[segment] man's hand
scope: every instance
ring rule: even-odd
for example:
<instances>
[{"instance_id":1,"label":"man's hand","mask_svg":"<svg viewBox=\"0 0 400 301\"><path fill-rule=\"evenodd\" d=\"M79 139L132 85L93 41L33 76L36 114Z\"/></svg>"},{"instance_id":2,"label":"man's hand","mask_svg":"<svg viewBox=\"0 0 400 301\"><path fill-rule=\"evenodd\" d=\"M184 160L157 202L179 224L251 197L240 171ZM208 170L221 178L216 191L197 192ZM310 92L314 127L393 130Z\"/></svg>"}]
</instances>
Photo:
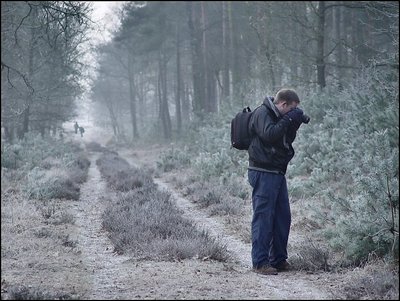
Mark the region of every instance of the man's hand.
<instances>
[{"instance_id":1,"label":"man's hand","mask_svg":"<svg viewBox=\"0 0 400 301\"><path fill-rule=\"evenodd\" d=\"M292 120L294 124L299 125L302 123L303 119L303 111L299 108L295 108L285 114L286 116Z\"/></svg>"}]
</instances>

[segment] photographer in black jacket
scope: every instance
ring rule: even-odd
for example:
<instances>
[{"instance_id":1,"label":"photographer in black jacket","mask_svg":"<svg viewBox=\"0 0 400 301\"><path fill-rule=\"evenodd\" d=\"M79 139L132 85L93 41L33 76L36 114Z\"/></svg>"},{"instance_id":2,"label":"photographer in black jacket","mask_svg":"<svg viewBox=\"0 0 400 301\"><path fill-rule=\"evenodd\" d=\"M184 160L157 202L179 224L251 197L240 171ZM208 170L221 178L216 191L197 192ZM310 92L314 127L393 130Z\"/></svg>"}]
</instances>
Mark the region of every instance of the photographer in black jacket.
<instances>
[{"instance_id":1,"label":"photographer in black jacket","mask_svg":"<svg viewBox=\"0 0 400 301\"><path fill-rule=\"evenodd\" d=\"M309 119L298 106L300 100L296 92L290 89L281 89L274 98L266 97L262 106L253 113L249 126L254 137L248 150L249 158L248 176L249 182L253 189L252 196L253 211L252 226L252 260L254 272L270 275L290 269L287 260L287 246L291 220L291 216L285 175L289 161L294 157L294 150L292 146L298 129L302 123L308 123Z\"/></svg>"}]
</instances>

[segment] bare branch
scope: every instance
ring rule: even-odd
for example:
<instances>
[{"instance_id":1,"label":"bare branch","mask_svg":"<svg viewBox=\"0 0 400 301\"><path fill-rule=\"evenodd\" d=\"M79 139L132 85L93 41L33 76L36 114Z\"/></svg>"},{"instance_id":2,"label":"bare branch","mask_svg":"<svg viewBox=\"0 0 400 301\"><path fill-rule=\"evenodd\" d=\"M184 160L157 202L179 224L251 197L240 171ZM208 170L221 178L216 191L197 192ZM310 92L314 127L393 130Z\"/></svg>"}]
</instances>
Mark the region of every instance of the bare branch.
<instances>
[{"instance_id":1,"label":"bare branch","mask_svg":"<svg viewBox=\"0 0 400 301\"><path fill-rule=\"evenodd\" d=\"M34 93L34 90L29 81L26 77L27 76L23 74L18 70L14 68L9 66L2 61L1 62L1 70L7 69L7 80L10 85L15 89L17 90L17 88L13 85L11 80L10 77L10 71L12 71L22 78L25 84L30 90L32 92L30 92L31 94Z\"/></svg>"}]
</instances>

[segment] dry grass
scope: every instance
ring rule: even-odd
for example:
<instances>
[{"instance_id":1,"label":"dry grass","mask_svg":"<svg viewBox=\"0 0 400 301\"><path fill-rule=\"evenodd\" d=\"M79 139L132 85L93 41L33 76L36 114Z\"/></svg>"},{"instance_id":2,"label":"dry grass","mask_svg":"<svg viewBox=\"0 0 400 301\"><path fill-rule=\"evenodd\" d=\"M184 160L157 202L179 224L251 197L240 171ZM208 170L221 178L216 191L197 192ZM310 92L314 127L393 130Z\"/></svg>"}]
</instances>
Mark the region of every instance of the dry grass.
<instances>
[{"instance_id":1,"label":"dry grass","mask_svg":"<svg viewBox=\"0 0 400 301\"><path fill-rule=\"evenodd\" d=\"M296 194L297 191L290 190L290 196L292 211L292 227L289 242L289 260L294 270L309 273L328 273L333 277L338 277L338 282L344 283L337 287L337 298L354 299L398 299L399 289L398 264L377 262L372 262L367 266L354 269L348 267L344 268L341 263L342 257L332 251L320 233L321 225L316 222L312 212L309 208L313 206L309 199L304 199L302 194ZM229 190L240 191L234 184L225 194L221 193L227 186L218 179L205 183L199 183L196 171L187 166L182 176L182 170L165 173L163 177L169 179L182 194L213 214L221 215L225 221L229 232L239 237L246 243L251 243L251 236L250 227L252 211L251 206L251 193L243 194L243 203L232 201L230 205L240 207L239 214L232 213L228 214L218 208L226 199L234 199L224 197L233 193ZM311 199L311 202L316 202L319 200Z\"/></svg>"},{"instance_id":2,"label":"dry grass","mask_svg":"<svg viewBox=\"0 0 400 301\"><path fill-rule=\"evenodd\" d=\"M22 285L12 285L7 288L8 292L8 296L9 300L76 300L77 296L70 293L59 292L49 291L45 291L41 288L37 288L29 287Z\"/></svg>"},{"instance_id":3,"label":"dry grass","mask_svg":"<svg viewBox=\"0 0 400 301\"><path fill-rule=\"evenodd\" d=\"M344 285L342 289L346 299L381 300L398 300L399 294L399 288L398 265L393 267L393 264L381 259L372 259L363 267L358 267L347 273L344 280Z\"/></svg>"},{"instance_id":4,"label":"dry grass","mask_svg":"<svg viewBox=\"0 0 400 301\"><path fill-rule=\"evenodd\" d=\"M112 204L105 212L103 216L103 227L110 232L110 238L113 242L116 252L120 253L131 252L136 256L148 259L178 260L195 257L213 259L220 261L227 261L229 257L225 246L219 244L205 232L200 232L188 221L182 218L182 214L171 201L168 193L158 191L149 174L145 171L130 167L127 162L115 154L105 154L96 161L101 172L111 187L124 192L119 194L117 203Z\"/></svg>"},{"instance_id":5,"label":"dry grass","mask_svg":"<svg viewBox=\"0 0 400 301\"><path fill-rule=\"evenodd\" d=\"M75 216L71 213L68 200L79 200L79 184L86 180L88 168L90 162L82 153L80 149L73 146L67 147L63 144L58 145L56 141L52 145L53 153L42 157L37 155L38 150L34 148L30 151L36 159L34 163L21 160L19 169L15 170L2 168L1 187L1 222L2 286L2 298L13 299L80 299L75 293L61 281L59 275L64 275L62 264L76 261L76 254L77 240L71 235L74 230ZM41 281L33 285L39 274L43 277ZM56 265L60 269L53 269ZM32 170L29 166L35 166Z\"/></svg>"},{"instance_id":6,"label":"dry grass","mask_svg":"<svg viewBox=\"0 0 400 301\"><path fill-rule=\"evenodd\" d=\"M131 252L135 256L148 259L177 260L196 257L213 259L224 262L228 260L228 253L225 247L220 245L205 232L198 232L190 222L182 218L182 213L175 208L174 204L171 203L169 194L156 190L154 186L138 189L119 195L117 203L114 204L105 211L103 225L106 230L110 231L110 238L113 242L115 246L115 250L119 253Z\"/></svg>"},{"instance_id":7,"label":"dry grass","mask_svg":"<svg viewBox=\"0 0 400 301\"><path fill-rule=\"evenodd\" d=\"M146 185L151 185L152 181L151 177L146 173L140 171L135 168L130 167L129 163L125 160L115 153L104 153L96 162L102 175L106 180L107 184L112 188L119 191L124 191L126 192L136 188L142 187Z\"/></svg>"},{"instance_id":8,"label":"dry grass","mask_svg":"<svg viewBox=\"0 0 400 301\"><path fill-rule=\"evenodd\" d=\"M103 152L107 150L108 149L104 147L98 143L93 141L91 141L86 144L86 148L88 151L97 152Z\"/></svg>"},{"instance_id":9,"label":"dry grass","mask_svg":"<svg viewBox=\"0 0 400 301\"><path fill-rule=\"evenodd\" d=\"M61 198L77 200L79 199L80 189L78 183L74 182L70 177L67 170L60 168L53 168L49 170L42 170L38 168L35 168L28 173L24 182L24 190L27 195L30 199L34 199L49 200L55 198Z\"/></svg>"},{"instance_id":10,"label":"dry grass","mask_svg":"<svg viewBox=\"0 0 400 301\"><path fill-rule=\"evenodd\" d=\"M17 190L17 192L7 189L7 193L2 193L1 200L1 228L2 294L3 300L3 289L7 294L7 299L16 300L49 300L80 299L70 288L64 287L62 283L46 282L41 285L36 286L31 283L42 270L46 270L46 276L51 280L53 274L57 280L56 273L62 273L62 271L55 271L51 268L62 259L67 262L75 255L76 241L70 235L72 229L70 226L74 218L63 206L67 202L60 200L53 200L46 202L38 200L30 200ZM12 279L11 284L7 281Z\"/></svg>"}]
</instances>

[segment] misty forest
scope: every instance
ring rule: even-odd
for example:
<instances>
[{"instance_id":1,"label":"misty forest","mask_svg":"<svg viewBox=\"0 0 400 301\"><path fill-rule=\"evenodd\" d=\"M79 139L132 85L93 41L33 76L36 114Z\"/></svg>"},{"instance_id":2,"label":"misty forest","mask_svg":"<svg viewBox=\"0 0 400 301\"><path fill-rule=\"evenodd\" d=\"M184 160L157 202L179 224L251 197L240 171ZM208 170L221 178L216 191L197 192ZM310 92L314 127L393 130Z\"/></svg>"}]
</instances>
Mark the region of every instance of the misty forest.
<instances>
[{"instance_id":1,"label":"misty forest","mask_svg":"<svg viewBox=\"0 0 400 301\"><path fill-rule=\"evenodd\" d=\"M183 240L179 248L168 243L169 257L165 258L166 241L189 227L173 228L157 243L148 243L152 231L160 231L150 220L164 221L165 226L178 227L179 214L157 206L168 197L156 191L152 178L174 175L175 187L212 215L222 216L247 244L251 219L243 213L245 202L251 209L251 193L247 179L248 153L230 147L231 119L245 107L257 108L267 96L273 96L282 88L293 88L301 98L299 106L310 118L310 123L301 125L294 142L295 156L289 163L286 175L290 202L300 221L293 219L293 229L301 228L310 237L305 247L308 251L291 259L298 270L333 273L349 269L369 269L363 279L339 293L342 299L363 298L398 299L399 222L399 2L392 1L124 1L112 11L119 24L110 30L112 38L94 44L93 35L99 25L92 19L93 1L1 1L1 145L2 259L21 258L26 253L2 241L5 236L15 243L20 235L32 235L38 239L60 240L74 250L80 247L79 242L50 234L58 224L72 225L76 216L64 214L53 222L69 200L81 200L83 187L92 177L89 171L95 164L107 185L118 193L119 201L103 213L102 225L119 254L155 254L164 260L199 257L227 261L224 251L213 246L207 235ZM28 224L15 230L24 218L18 215L18 208L25 211L24 216L38 212L46 231L34 232ZM134 169L118 153L148 153L160 150L153 158L144 156L145 169ZM25 295L30 280L3 276L16 267L2 265L2 288L11 295L12 285L25 284ZM140 210L146 192L153 203L151 213ZM74 133L75 120L85 128L84 134ZM45 290L29 294L56 298ZM14 298L23 291L14 287ZM230 299L229 295L214 295L219 298ZM162 217L148 218L159 211ZM374 275L371 266L380 267ZM132 230L132 224L143 226ZM206 252L200 256L195 250Z\"/></svg>"}]
</instances>

